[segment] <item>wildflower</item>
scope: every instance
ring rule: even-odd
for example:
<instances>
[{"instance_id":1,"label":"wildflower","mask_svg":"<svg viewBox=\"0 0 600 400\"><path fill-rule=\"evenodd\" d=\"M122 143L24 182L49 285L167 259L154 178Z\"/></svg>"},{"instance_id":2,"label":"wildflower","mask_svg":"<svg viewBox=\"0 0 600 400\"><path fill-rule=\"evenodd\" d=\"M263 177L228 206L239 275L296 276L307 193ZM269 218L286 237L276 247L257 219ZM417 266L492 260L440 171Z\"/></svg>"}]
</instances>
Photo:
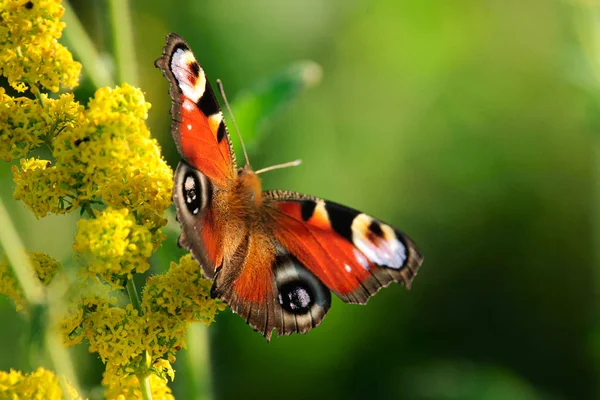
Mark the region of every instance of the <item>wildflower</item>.
<instances>
[{"instance_id":1,"label":"wildflower","mask_svg":"<svg viewBox=\"0 0 600 400\"><path fill-rule=\"evenodd\" d=\"M208 326L212 323L217 312L225 309L224 304L217 300L211 298L210 292L212 285L212 281L202 277L202 271L200 265L188 254L180 258L180 264L172 262L166 275L150 277L146 283L142 305L145 313L163 314L172 317L176 317L188 322L199 321Z\"/></svg>"},{"instance_id":2,"label":"wildflower","mask_svg":"<svg viewBox=\"0 0 600 400\"><path fill-rule=\"evenodd\" d=\"M125 208L114 210L109 207L103 211L94 219L82 219L78 221L78 228L73 247L75 251L83 254L87 263L87 270L89 275L98 275L107 282L117 288L121 287L124 279L132 279L133 273L143 273L149 269L148 257L152 254L153 248L151 240L152 235L146 226L138 225L129 210Z\"/></svg>"},{"instance_id":3,"label":"wildflower","mask_svg":"<svg viewBox=\"0 0 600 400\"><path fill-rule=\"evenodd\" d=\"M172 180L172 171L163 159L157 141L151 138L145 122L150 104L145 101L142 91L124 83L122 87L99 89L89 103L85 113L86 121L74 129L64 131L55 140L53 154L58 165L63 166L71 172L71 176L77 183L75 190L81 203L84 199L101 198L104 203L113 208L127 207L135 217L138 224L146 226L152 233L152 242L155 250L165 237L157 230L167 222L162 215L171 202Z\"/></svg>"},{"instance_id":4,"label":"wildflower","mask_svg":"<svg viewBox=\"0 0 600 400\"><path fill-rule=\"evenodd\" d=\"M0 258L0 294L3 294L9 297L14 302L17 311L23 310L26 306L26 302L19 285L15 278L12 270L5 259Z\"/></svg>"},{"instance_id":5,"label":"wildflower","mask_svg":"<svg viewBox=\"0 0 600 400\"><path fill-rule=\"evenodd\" d=\"M92 314L96 312L101 312L117 303L117 298L110 295L110 287L100 282L97 278L88 279L84 279L80 278L70 289L67 295L68 307L64 312L62 317L58 323L58 330L62 335L65 346L72 346L81 343L89 329L89 319Z\"/></svg>"},{"instance_id":6,"label":"wildflower","mask_svg":"<svg viewBox=\"0 0 600 400\"><path fill-rule=\"evenodd\" d=\"M87 322L89 325L86 333L86 337L90 344L89 351L98 353L103 362L110 361L111 364L118 366L125 366L133 362L140 361L145 351L143 346L144 328L143 317L129 304L125 309L116 307L107 308L91 313L89 320Z\"/></svg>"},{"instance_id":7,"label":"wildflower","mask_svg":"<svg viewBox=\"0 0 600 400\"><path fill-rule=\"evenodd\" d=\"M202 322L206 325L212 323L217 312L224 309L225 305L218 300L211 298L210 293L212 282L202 277L201 267L188 255L180 258L180 264L171 263L169 272L164 275L151 277L147 280L144 290L142 301L142 309L147 319L147 329L148 333L145 338L145 347L154 360L166 356L168 361L175 362L175 352L180 348L187 348L185 334L191 322Z\"/></svg>"},{"instance_id":8,"label":"wildflower","mask_svg":"<svg viewBox=\"0 0 600 400\"><path fill-rule=\"evenodd\" d=\"M45 142L49 143L52 138L65 129L74 127L79 120L83 107L76 103L72 94L62 94L59 99L50 99L45 95L40 96L41 103L37 100L24 97L14 98L6 94L4 89L0 87L0 158L7 161L23 157L33 149L38 147Z\"/></svg>"},{"instance_id":9,"label":"wildflower","mask_svg":"<svg viewBox=\"0 0 600 400\"><path fill-rule=\"evenodd\" d=\"M68 170L63 167L57 166L52 166L50 160L32 159L20 159L20 168L16 166L12 165L13 179L16 185L15 191L13 197L17 200L22 200L28 207L38 218L46 216L49 212L59 214L69 212L78 207L78 199L72 188L77 185L75 178L70 175Z\"/></svg>"},{"instance_id":10,"label":"wildflower","mask_svg":"<svg viewBox=\"0 0 600 400\"><path fill-rule=\"evenodd\" d=\"M38 278L42 284L47 286L59 270L61 266L59 262L53 258L43 253L39 252L30 252L29 255L32 266L34 269Z\"/></svg>"},{"instance_id":11,"label":"wildflower","mask_svg":"<svg viewBox=\"0 0 600 400\"><path fill-rule=\"evenodd\" d=\"M0 371L0 396L4 399L28 399L61 400L65 399L80 400L81 398L70 384L66 381L64 386L69 392L64 393L57 376L52 372L41 367L29 374L24 374L18 371L12 369L8 372Z\"/></svg>"},{"instance_id":12,"label":"wildflower","mask_svg":"<svg viewBox=\"0 0 600 400\"><path fill-rule=\"evenodd\" d=\"M8 262L2 257L0 257L0 294L4 294L13 300L17 311L25 310L27 306L26 302L19 285ZM61 267L60 263L53 258L43 253L37 252L29 252L29 258L33 271L36 275L43 285L48 285L52 279Z\"/></svg>"},{"instance_id":13,"label":"wildflower","mask_svg":"<svg viewBox=\"0 0 600 400\"><path fill-rule=\"evenodd\" d=\"M60 0L38 0L34 1L12 0L0 0L0 19L3 23L0 27L0 74L5 76L12 87L21 92L37 84L53 92L57 92L61 87L70 88L77 86L77 82L81 69L81 64L74 61L70 52L58 42L65 25L60 19L64 13L64 9L60 4Z\"/></svg>"},{"instance_id":14,"label":"wildflower","mask_svg":"<svg viewBox=\"0 0 600 400\"><path fill-rule=\"evenodd\" d=\"M106 387L105 396L107 400L134 400L142 398L139 379L134 373L123 373L107 364L102 383ZM167 380L152 373L149 377L149 382L153 399L158 400L175 400L170 389L167 385Z\"/></svg>"}]
</instances>

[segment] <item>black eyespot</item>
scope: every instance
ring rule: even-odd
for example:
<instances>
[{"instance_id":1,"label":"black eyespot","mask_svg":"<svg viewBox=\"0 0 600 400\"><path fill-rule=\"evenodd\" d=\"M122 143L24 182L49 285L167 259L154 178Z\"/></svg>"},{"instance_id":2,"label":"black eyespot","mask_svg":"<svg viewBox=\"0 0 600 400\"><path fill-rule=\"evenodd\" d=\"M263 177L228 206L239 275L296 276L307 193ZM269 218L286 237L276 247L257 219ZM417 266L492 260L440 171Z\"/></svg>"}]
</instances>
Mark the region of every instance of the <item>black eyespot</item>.
<instances>
[{"instance_id":1,"label":"black eyespot","mask_svg":"<svg viewBox=\"0 0 600 400\"><path fill-rule=\"evenodd\" d=\"M199 213L202 204L200 183L197 177L193 173L189 173L185 175L183 182L183 194L186 206L188 210L191 214L196 215Z\"/></svg>"},{"instance_id":2,"label":"black eyespot","mask_svg":"<svg viewBox=\"0 0 600 400\"><path fill-rule=\"evenodd\" d=\"M315 296L312 289L301 281L293 281L282 285L279 289L278 300L283 309L293 314L307 314L315 301Z\"/></svg>"},{"instance_id":3,"label":"black eyespot","mask_svg":"<svg viewBox=\"0 0 600 400\"><path fill-rule=\"evenodd\" d=\"M34 3L31 1L27 1L29 2L25 3L25 8L28 9L32 9L34 7Z\"/></svg>"}]
</instances>

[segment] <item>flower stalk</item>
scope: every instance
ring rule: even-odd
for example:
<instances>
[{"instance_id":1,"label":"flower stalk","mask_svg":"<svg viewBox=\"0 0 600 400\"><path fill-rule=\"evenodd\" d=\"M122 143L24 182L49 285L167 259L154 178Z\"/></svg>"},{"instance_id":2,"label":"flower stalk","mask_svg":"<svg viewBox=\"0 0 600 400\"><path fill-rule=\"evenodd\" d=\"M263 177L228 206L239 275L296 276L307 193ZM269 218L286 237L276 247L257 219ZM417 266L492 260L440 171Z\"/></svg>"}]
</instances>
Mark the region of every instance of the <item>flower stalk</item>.
<instances>
[{"instance_id":1,"label":"flower stalk","mask_svg":"<svg viewBox=\"0 0 600 400\"><path fill-rule=\"evenodd\" d=\"M94 44L82 25L81 22L73 10L68 0L63 0L62 4L65 9L63 19L68 27L64 32L64 37L65 41L69 47L85 67L85 72L91 81L94 87L98 88L107 86L111 87L115 85L114 80L104 61L98 52Z\"/></svg>"},{"instance_id":2,"label":"flower stalk","mask_svg":"<svg viewBox=\"0 0 600 400\"><path fill-rule=\"evenodd\" d=\"M129 3L129 0L109 0L110 17L110 21L112 33L112 39L117 75L116 79L118 83L126 82L133 85L138 85L137 63L134 42Z\"/></svg>"}]
</instances>

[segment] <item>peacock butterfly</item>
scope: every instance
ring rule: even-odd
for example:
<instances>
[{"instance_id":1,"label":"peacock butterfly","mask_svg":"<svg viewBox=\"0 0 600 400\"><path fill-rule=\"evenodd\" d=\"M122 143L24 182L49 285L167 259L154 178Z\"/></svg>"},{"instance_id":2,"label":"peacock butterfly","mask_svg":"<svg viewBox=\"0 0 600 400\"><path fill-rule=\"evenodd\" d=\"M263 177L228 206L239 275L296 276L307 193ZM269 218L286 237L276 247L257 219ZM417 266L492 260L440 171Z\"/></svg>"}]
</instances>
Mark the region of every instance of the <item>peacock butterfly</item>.
<instances>
[{"instance_id":1,"label":"peacock butterfly","mask_svg":"<svg viewBox=\"0 0 600 400\"><path fill-rule=\"evenodd\" d=\"M173 32L167 38L162 56L155 63L170 83L172 134L182 159L175 172L173 197L182 231L178 244L188 249L201 265L205 276L213 280L212 294L225 302L251 326L270 340L274 328L279 336L306 332L320 324L331 306L331 291L346 303L366 304L369 298L392 282L402 282L408 289L422 262L422 257L411 239L378 219L350 208L312 196L282 190L262 191L260 179L248 163L238 170L232 145L220 107L203 70L186 42Z\"/></svg>"}]
</instances>

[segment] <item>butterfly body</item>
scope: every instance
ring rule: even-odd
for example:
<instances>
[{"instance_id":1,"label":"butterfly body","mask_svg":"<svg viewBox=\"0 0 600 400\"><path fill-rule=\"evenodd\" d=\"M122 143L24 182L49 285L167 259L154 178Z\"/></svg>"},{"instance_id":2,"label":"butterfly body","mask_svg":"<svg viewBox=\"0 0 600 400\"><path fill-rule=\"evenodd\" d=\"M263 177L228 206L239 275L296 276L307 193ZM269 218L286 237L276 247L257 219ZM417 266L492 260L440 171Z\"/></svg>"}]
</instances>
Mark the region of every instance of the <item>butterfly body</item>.
<instances>
[{"instance_id":1,"label":"butterfly body","mask_svg":"<svg viewBox=\"0 0 600 400\"><path fill-rule=\"evenodd\" d=\"M169 34L162 56L156 63L170 82L172 133L182 159L175 173L173 199L182 228L179 244L188 249L202 266L205 276L214 280L212 293L223 300L250 325L269 340L274 328L278 334L304 333L321 323L331 304L331 291L346 302L364 304L381 288L393 282L400 282L409 287L422 261L422 257L410 238L379 220L353 209L315 197L288 191L262 191L261 180L248 164L238 170L233 149L220 107L202 69L185 41L175 34Z\"/></svg>"}]
</instances>

